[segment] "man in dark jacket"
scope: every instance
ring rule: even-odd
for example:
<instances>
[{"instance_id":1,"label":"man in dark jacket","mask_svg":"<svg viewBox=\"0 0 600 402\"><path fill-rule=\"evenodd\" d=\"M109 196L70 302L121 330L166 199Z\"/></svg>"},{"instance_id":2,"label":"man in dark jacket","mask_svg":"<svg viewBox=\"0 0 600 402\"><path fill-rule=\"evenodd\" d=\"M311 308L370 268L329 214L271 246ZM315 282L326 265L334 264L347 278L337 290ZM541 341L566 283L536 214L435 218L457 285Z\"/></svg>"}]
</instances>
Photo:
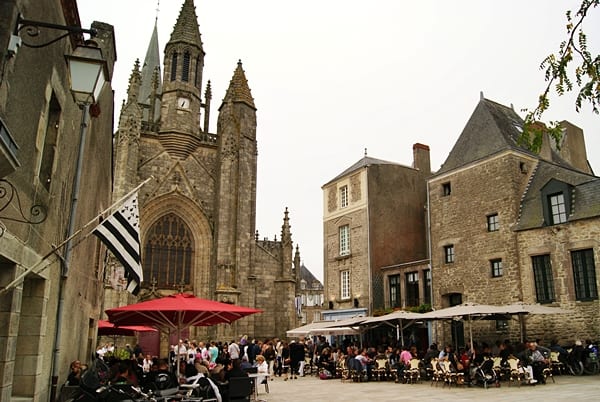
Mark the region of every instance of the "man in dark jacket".
<instances>
[{"instance_id":1,"label":"man in dark jacket","mask_svg":"<svg viewBox=\"0 0 600 402\"><path fill-rule=\"evenodd\" d=\"M292 340L289 346L291 363L290 362L291 370L291 378L296 380L298 373L299 363L305 359L305 353L304 344Z\"/></svg>"}]
</instances>

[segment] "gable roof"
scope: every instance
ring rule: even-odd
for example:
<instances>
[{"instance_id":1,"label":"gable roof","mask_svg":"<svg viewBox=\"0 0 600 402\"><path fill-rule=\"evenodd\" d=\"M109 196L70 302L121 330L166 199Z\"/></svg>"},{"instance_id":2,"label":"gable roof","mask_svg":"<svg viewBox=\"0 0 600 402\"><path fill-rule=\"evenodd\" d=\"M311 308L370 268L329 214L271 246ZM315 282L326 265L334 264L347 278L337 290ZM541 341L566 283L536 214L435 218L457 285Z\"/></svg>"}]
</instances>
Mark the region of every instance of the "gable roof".
<instances>
[{"instance_id":1,"label":"gable roof","mask_svg":"<svg viewBox=\"0 0 600 402\"><path fill-rule=\"evenodd\" d=\"M319 284L316 288L323 290L323 285L310 271L304 264L300 264L300 277L301 279L306 281L308 288L313 289L315 289L315 283Z\"/></svg>"},{"instance_id":2,"label":"gable roof","mask_svg":"<svg viewBox=\"0 0 600 402\"><path fill-rule=\"evenodd\" d=\"M540 160L531 178L528 186L522 198L520 216L513 230L522 230L544 227L542 188L553 179L567 184L572 187L571 200L571 207L568 213L568 221L600 216L600 178L546 161Z\"/></svg>"},{"instance_id":3,"label":"gable roof","mask_svg":"<svg viewBox=\"0 0 600 402\"><path fill-rule=\"evenodd\" d=\"M522 151L530 152L516 144L524 122L518 114L512 109L487 99L482 98L475 109L451 151L439 170L437 174L446 172L504 150L517 148Z\"/></svg>"},{"instance_id":4,"label":"gable roof","mask_svg":"<svg viewBox=\"0 0 600 402\"><path fill-rule=\"evenodd\" d=\"M522 132L524 121L513 109L482 97L445 161L435 175L438 175L480 160L506 150L515 150L532 156L536 158L541 158L538 154L532 152L526 147L519 144L519 138ZM563 160L555 150L550 149L550 160L559 165L570 167L568 163Z\"/></svg>"},{"instance_id":5,"label":"gable roof","mask_svg":"<svg viewBox=\"0 0 600 402\"><path fill-rule=\"evenodd\" d=\"M321 187L324 187L342 178L343 177L348 175L365 167L376 165L389 164L391 165L404 166L397 163L378 159L370 157L365 156L355 163L331 180L326 183Z\"/></svg>"}]
</instances>

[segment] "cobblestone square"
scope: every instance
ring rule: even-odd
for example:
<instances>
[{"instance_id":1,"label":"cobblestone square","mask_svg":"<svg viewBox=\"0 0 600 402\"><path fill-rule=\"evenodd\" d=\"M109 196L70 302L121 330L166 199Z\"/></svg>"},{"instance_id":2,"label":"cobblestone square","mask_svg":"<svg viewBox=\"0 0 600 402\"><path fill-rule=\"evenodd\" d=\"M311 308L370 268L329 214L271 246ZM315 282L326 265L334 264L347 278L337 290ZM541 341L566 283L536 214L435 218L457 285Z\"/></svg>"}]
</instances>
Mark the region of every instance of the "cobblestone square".
<instances>
[{"instance_id":1,"label":"cobblestone square","mask_svg":"<svg viewBox=\"0 0 600 402\"><path fill-rule=\"evenodd\" d=\"M348 381L343 382L339 379L321 380L312 375L292 380L284 381L282 377L277 377L269 383L270 394L265 393L264 385L259 385L259 399L269 402L292 402L325 401L329 402L346 401L356 402L417 400L422 401L480 401L484 402L505 401L598 401L600 397L600 376L555 376L556 383L532 386L527 385L519 386L514 385L510 386L504 382L497 388L484 389L480 387L454 387L431 386L429 381L416 384L399 384L392 382L370 382L356 383Z\"/></svg>"}]
</instances>

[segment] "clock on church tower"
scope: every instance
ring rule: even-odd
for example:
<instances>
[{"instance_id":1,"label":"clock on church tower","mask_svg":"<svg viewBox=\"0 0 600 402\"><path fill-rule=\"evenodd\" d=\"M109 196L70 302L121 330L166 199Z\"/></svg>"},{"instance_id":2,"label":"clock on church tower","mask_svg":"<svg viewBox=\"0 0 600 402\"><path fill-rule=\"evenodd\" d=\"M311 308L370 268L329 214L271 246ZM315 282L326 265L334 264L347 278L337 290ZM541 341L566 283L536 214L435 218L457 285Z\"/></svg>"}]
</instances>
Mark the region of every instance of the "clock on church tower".
<instances>
[{"instance_id":1,"label":"clock on church tower","mask_svg":"<svg viewBox=\"0 0 600 402\"><path fill-rule=\"evenodd\" d=\"M189 109L190 105L190 99L187 97L178 97L177 100L177 108L182 109Z\"/></svg>"}]
</instances>

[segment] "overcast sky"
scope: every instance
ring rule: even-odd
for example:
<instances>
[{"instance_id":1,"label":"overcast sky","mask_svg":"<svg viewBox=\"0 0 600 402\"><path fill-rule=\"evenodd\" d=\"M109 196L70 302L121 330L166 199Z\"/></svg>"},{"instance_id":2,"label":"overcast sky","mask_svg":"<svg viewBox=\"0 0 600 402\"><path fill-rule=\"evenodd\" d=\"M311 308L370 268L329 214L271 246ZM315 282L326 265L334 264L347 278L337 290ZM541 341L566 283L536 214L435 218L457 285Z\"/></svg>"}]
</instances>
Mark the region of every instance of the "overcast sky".
<instances>
[{"instance_id":1,"label":"overcast sky","mask_svg":"<svg viewBox=\"0 0 600 402\"><path fill-rule=\"evenodd\" d=\"M322 200L321 186L363 157L366 149L369 156L408 165L412 165L412 145L417 142L430 145L432 170L439 169L476 106L482 90L485 97L516 109L533 108L546 83L539 66L544 57L558 50L559 43L566 38L565 10L578 8L580 1L536 0L468 1L334 0L194 0L205 52L204 86L211 79L214 112L219 106L237 63L241 59L258 111L258 150L257 228L261 237L280 238L284 209L289 208L293 242L299 245L303 262L319 279L323 279ZM118 109L125 97L130 73L136 57L143 61L157 14L156 0L78 0L82 25L87 28L94 20L114 24L118 58L112 83ZM552 97L547 120L568 120L584 130L589 160L596 174L600 174L600 118L586 105L581 113L575 113L574 94L560 98ZM184 0L160 0L157 29L162 53ZM591 51L600 52L600 8L593 10L584 26ZM216 129L217 113L211 114L211 133Z\"/></svg>"}]
</instances>

